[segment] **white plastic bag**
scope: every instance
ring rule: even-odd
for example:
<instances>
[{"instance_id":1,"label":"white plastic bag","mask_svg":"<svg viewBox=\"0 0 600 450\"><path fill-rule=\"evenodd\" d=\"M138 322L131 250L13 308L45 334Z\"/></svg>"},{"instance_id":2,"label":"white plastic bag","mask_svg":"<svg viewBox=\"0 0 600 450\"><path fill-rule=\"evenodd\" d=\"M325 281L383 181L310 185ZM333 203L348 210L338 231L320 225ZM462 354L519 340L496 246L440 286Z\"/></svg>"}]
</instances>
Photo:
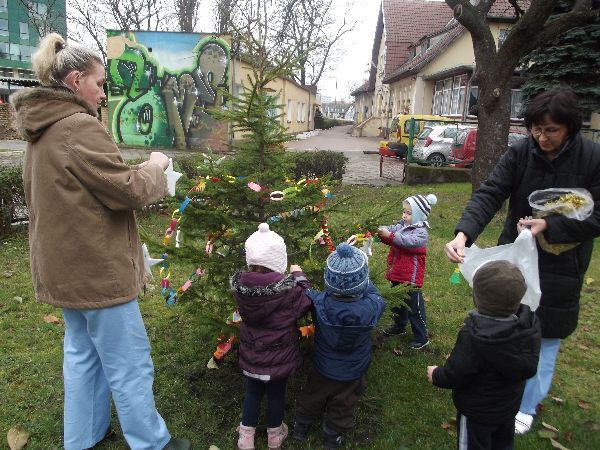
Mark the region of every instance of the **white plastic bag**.
<instances>
[{"instance_id":1,"label":"white plastic bag","mask_svg":"<svg viewBox=\"0 0 600 450\"><path fill-rule=\"evenodd\" d=\"M514 243L482 249L473 244L470 248L465 248L465 256L464 263L459 265L462 274L472 288L473 284L473 278L477 270L484 264L491 261L500 260L506 260L518 266L524 277L527 287L527 289L521 303L528 305L532 311L536 310L539 304L541 293L538 268L538 256L535 238L532 235L530 230L526 229L519 234Z\"/></svg>"}]
</instances>

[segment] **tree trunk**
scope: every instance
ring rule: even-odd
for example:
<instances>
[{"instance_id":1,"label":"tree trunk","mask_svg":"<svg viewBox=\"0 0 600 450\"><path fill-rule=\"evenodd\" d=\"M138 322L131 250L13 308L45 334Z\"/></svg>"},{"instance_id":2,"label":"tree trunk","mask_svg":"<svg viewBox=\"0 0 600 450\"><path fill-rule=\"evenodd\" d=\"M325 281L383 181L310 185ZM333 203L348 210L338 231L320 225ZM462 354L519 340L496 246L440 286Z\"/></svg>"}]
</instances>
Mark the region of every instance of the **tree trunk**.
<instances>
[{"instance_id":1,"label":"tree trunk","mask_svg":"<svg viewBox=\"0 0 600 450\"><path fill-rule=\"evenodd\" d=\"M509 116L510 118L511 97L510 80L501 80L484 74L480 74L479 92L477 108L478 114L478 124L476 157L472 173L472 187L473 191L479 188L482 182L486 180L502 154L508 148L508 137L510 125Z\"/></svg>"}]
</instances>

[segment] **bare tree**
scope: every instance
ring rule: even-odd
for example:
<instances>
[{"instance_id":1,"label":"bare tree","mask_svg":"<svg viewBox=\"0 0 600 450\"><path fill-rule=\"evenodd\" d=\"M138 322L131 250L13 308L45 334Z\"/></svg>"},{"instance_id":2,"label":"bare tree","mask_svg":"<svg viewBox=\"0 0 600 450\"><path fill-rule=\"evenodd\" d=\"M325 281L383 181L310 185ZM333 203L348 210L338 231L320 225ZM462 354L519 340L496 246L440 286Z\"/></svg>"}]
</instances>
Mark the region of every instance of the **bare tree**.
<instances>
[{"instance_id":1,"label":"bare tree","mask_svg":"<svg viewBox=\"0 0 600 450\"><path fill-rule=\"evenodd\" d=\"M124 30L156 30L163 29L166 21L169 15L164 13L167 9L167 5L158 0L130 0L126 1L116 0L101 0L100 4L103 4L107 11L116 23L117 29Z\"/></svg>"},{"instance_id":2,"label":"bare tree","mask_svg":"<svg viewBox=\"0 0 600 450\"><path fill-rule=\"evenodd\" d=\"M198 19L198 9L200 2L199 0L174 0L174 14L180 31L185 32L194 32Z\"/></svg>"},{"instance_id":3,"label":"bare tree","mask_svg":"<svg viewBox=\"0 0 600 450\"><path fill-rule=\"evenodd\" d=\"M70 0L71 11L68 16L69 22L76 25L70 28L72 37L79 42L86 43L91 40L92 43L101 54L105 65L107 64L106 41L106 22L103 16L99 11L96 4L92 4L87 0Z\"/></svg>"},{"instance_id":4,"label":"bare tree","mask_svg":"<svg viewBox=\"0 0 600 450\"><path fill-rule=\"evenodd\" d=\"M66 19L65 12L57 6L57 0L48 0L46 4L30 0L17 0L25 10L29 19L29 23L33 26L38 36L42 37L52 32L57 32L61 31L58 24Z\"/></svg>"},{"instance_id":5,"label":"bare tree","mask_svg":"<svg viewBox=\"0 0 600 450\"><path fill-rule=\"evenodd\" d=\"M507 145L510 122L511 92L511 79L522 57L574 27L593 22L599 13L592 6L593 0L575 0L573 8L568 12L550 20L549 19L559 0L530 0L526 12L519 7L520 0L509 1L519 19L510 31L502 46L498 50L487 20L487 15L495 0L481 0L474 5L468 0L444 0L453 10L455 18L469 30L472 39L476 64L474 82L479 88L477 106L478 123L477 160L472 173L472 187L476 190L489 174Z\"/></svg>"},{"instance_id":6,"label":"bare tree","mask_svg":"<svg viewBox=\"0 0 600 450\"><path fill-rule=\"evenodd\" d=\"M294 50L299 62L299 68L294 77L301 85L317 85L325 70L332 66L332 51L341 40L343 36L354 29L355 23L347 22L349 3L343 13L336 15L333 8L334 0L278 0L277 9L282 12L279 21L279 31L275 41L280 45L284 45Z\"/></svg>"}]
</instances>

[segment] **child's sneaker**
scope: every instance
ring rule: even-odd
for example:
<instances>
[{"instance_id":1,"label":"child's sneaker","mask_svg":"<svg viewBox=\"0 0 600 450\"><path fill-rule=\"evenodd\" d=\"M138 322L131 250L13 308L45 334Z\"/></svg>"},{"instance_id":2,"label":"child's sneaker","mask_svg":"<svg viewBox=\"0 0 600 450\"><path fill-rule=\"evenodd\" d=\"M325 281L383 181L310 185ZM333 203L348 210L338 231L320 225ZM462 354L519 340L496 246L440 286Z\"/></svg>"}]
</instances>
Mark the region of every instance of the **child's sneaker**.
<instances>
[{"instance_id":1,"label":"child's sneaker","mask_svg":"<svg viewBox=\"0 0 600 450\"><path fill-rule=\"evenodd\" d=\"M414 350L420 350L429 345L430 341L428 339L426 342L422 343L413 341L409 343L409 347Z\"/></svg>"},{"instance_id":2,"label":"child's sneaker","mask_svg":"<svg viewBox=\"0 0 600 450\"><path fill-rule=\"evenodd\" d=\"M238 428L237 426L237 430L239 434L237 445L238 450L254 450L255 446L254 445L255 434L256 428L254 427L244 426L241 422Z\"/></svg>"},{"instance_id":3,"label":"child's sneaker","mask_svg":"<svg viewBox=\"0 0 600 450\"><path fill-rule=\"evenodd\" d=\"M324 421L322 427L325 434L325 448L328 450L333 449L337 449L343 446L343 434L335 431L328 426Z\"/></svg>"},{"instance_id":4,"label":"child's sneaker","mask_svg":"<svg viewBox=\"0 0 600 450\"><path fill-rule=\"evenodd\" d=\"M534 416L527 414L523 413L519 411L515 417L515 434L521 435L525 434L530 431L534 420Z\"/></svg>"},{"instance_id":5,"label":"child's sneaker","mask_svg":"<svg viewBox=\"0 0 600 450\"><path fill-rule=\"evenodd\" d=\"M388 335L386 336L401 335L407 334L405 329L398 326L396 322L392 322L388 327L383 330L383 334Z\"/></svg>"},{"instance_id":6,"label":"child's sneaker","mask_svg":"<svg viewBox=\"0 0 600 450\"><path fill-rule=\"evenodd\" d=\"M308 435L312 422L304 420L297 418L294 424L293 438L299 441L305 441Z\"/></svg>"},{"instance_id":7,"label":"child's sneaker","mask_svg":"<svg viewBox=\"0 0 600 450\"><path fill-rule=\"evenodd\" d=\"M280 449L283 442L288 436L288 428L286 424L282 422L282 423L279 427L271 428L267 428L268 438L268 446L269 450L275 450Z\"/></svg>"}]
</instances>

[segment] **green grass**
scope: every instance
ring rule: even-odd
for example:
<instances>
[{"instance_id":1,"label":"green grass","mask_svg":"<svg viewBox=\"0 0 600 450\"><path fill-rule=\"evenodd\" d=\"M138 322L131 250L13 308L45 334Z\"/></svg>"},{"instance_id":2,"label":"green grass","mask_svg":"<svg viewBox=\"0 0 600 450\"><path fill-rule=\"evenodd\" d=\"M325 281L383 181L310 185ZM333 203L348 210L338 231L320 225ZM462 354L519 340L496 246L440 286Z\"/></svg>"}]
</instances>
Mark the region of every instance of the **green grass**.
<instances>
[{"instance_id":1,"label":"green grass","mask_svg":"<svg viewBox=\"0 0 600 450\"><path fill-rule=\"evenodd\" d=\"M410 352L405 349L409 337L384 339L376 332L373 361L367 376L369 386L358 406L356 430L347 435L348 449L450 449L455 447L452 425L455 412L449 391L433 387L426 380L426 365L441 364L453 346L457 332L472 304L469 286L464 282L453 286L448 280L455 266L443 255L443 245L452 238L454 227L470 194L470 186L464 183L432 186L371 188L363 187L344 187L334 192L336 200L346 196L345 204L330 216L330 228L335 231L385 208L380 220L382 224L392 223L401 213L401 200L410 194L435 192L440 200L432 209L429 254L424 290L432 344L425 352ZM29 449L59 449L62 443L62 345L63 325L46 324L42 318L49 313L61 318L60 310L36 302L31 288L26 233L17 233L0 242L0 429L3 435L13 426L20 425L30 432ZM200 300L167 307L162 299L156 274L154 283L140 303L153 350L156 402L173 435L192 438L196 448L208 448L212 443L222 449L234 449L235 427L239 422L244 381L231 355L219 370L206 370L205 365L214 347L214 339L198 324L194 311L202 306ZM552 389L532 433L516 439L516 449L551 449L550 441L537 436L542 421L559 428L559 441L569 449L600 449L600 323L600 305L597 300L600 283L600 254L597 248L587 276L596 280L583 288L579 328L573 335L563 342ZM294 398L299 394L309 363L310 341L302 341L306 362L303 372L289 382L286 423L293 424ZM146 240L158 241L168 221L168 216L154 215L141 218L141 228ZM502 217L497 217L477 242L481 247L494 245L502 223ZM380 243L375 245L370 269L377 272L383 268L388 248ZM306 444L286 443L288 449L322 448L320 431L315 428ZM110 441L101 445L100 449L126 449L127 445L119 432ZM189 273L189 267L179 267L172 263L173 284L183 282ZM266 448L266 432L263 424L258 433L257 448ZM384 328L390 319L388 310L378 327ZM580 400L590 403L589 410L577 406ZM557 405L550 397L562 398L565 404ZM113 425L118 432L118 421L115 415ZM449 431L441 426L445 423L452 424ZM0 448L7 448L3 437Z\"/></svg>"}]
</instances>

